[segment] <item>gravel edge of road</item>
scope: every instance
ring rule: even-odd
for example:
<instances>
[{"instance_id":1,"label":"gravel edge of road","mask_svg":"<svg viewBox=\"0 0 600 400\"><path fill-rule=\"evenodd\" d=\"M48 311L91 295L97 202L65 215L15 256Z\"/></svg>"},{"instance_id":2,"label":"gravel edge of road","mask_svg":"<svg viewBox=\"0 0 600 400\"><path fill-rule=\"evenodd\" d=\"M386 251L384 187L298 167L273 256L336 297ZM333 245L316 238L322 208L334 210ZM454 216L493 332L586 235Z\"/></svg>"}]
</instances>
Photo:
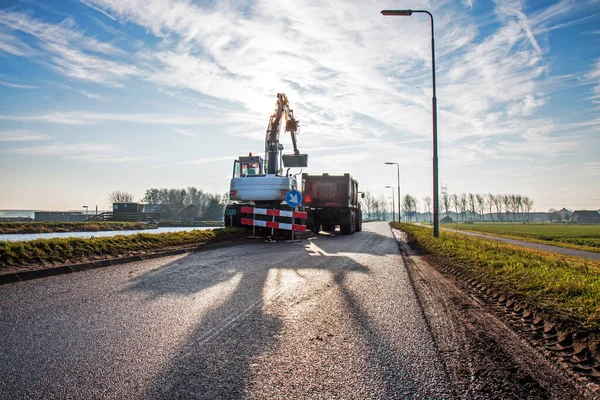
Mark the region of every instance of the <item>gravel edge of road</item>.
<instances>
[{"instance_id":1,"label":"gravel edge of road","mask_svg":"<svg viewBox=\"0 0 600 400\"><path fill-rule=\"evenodd\" d=\"M243 238L236 238L217 243L212 243L200 245L182 246L177 248L152 252L137 254L129 256L70 264L65 264L34 269L26 271L0 274L0 285L14 283L36 279L66 274L100 268L140 261L176 255L181 254L197 252L238 245L244 242Z\"/></svg>"},{"instance_id":2,"label":"gravel edge of road","mask_svg":"<svg viewBox=\"0 0 600 400\"><path fill-rule=\"evenodd\" d=\"M562 358L549 349L548 345L542 342L534 340L513 322L514 312L517 307L504 308L490 303L485 290L477 286L478 282L470 282L433 262L426 257L419 262L425 263L443 277L448 278L458 292L482 306L487 313L504 327L512 332L522 341L534 350L536 354L549 363L554 370L574 385L579 391L581 396L587 399L596 399L600 394L600 385L589 381L584 375L572 370ZM394 235L400 249L401 255L407 264L409 275L420 301L423 301L423 284L419 282L420 278L417 271L412 259L416 255L412 254L414 250L406 243L402 242L398 236ZM429 320L433 314L427 310L428 306L422 303L422 308L437 342L438 336L435 329L431 327ZM444 344L437 343L438 348L442 349L441 354L445 354L443 350ZM451 357L445 357L445 363L455 355ZM466 387L466 382L455 382L461 384ZM542 329L549 324L544 322ZM460 332L461 336L465 336L465 332ZM459 363L454 360L449 361L451 362ZM452 369L447 366L447 370ZM449 338L441 338L444 340Z\"/></svg>"}]
</instances>

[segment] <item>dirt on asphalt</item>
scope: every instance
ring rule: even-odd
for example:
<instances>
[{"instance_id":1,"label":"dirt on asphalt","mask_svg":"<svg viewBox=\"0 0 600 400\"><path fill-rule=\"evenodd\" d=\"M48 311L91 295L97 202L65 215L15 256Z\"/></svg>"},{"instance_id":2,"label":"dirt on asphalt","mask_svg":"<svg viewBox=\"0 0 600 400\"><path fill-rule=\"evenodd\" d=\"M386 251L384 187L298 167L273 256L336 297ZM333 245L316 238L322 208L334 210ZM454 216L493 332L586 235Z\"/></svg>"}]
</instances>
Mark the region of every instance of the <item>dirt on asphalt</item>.
<instances>
[{"instance_id":1,"label":"dirt on asphalt","mask_svg":"<svg viewBox=\"0 0 600 400\"><path fill-rule=\"evenodd\" d=\"M455 397L461 399L599 399L598 385L572 373L547 355L543 349L515 332L492 305L470 293L465 282L454 276L441 271L417 251L409 247L404 233L394 230L404 260L426 317L455 389Z\"/></svg>"}]
</instances>

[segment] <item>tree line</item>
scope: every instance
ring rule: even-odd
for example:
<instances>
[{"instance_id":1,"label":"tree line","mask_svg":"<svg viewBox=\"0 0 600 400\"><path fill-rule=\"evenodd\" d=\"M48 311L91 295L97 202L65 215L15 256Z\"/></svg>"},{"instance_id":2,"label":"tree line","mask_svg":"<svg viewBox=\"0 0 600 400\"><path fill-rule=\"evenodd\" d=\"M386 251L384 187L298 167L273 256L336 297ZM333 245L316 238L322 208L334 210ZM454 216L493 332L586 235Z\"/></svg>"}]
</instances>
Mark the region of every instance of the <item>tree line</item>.
<instances>
[{"instance_id":1,"label":"tree line","mask_svg":"<svg viewBox=\"0 0 600 400\"><path fill-rule=\"evenodd\" d=\"M441 214L447 215L451 212L455 213L458 221L482 221L487 218L493 222L498 221L526 221L531 219L530 215L534 204L533 198L519 194L498 194L457 193L453 194L441 194L439 208ZM419 215L419 206L422 206L423 212L427 214L428 220L432 221L433 199L429 196L424 197L421 202L414 196L407 194L402 197L401 206L402 215L406 220L411 221ZM365 192L365 196L362 200L363 213L370 219L385 219L389 213L390 201L383 195L376 199L370 192Z\"/></svg>"},{"instance_id":2,"label":"tree line","mask_svg":"<svg viewBox=\"0 0 600 400\"><path fill-rule=\"evenodd\" d=\"M186 221L199 220L221 220L226 206L230 202L228 193L222 195L211 193L207 193L200 189L191 187L181 189L152 188L145 191L145 196L140 200L145 203L163 206L157 208L164 214L168 220L182 220ZM109 203L133 202L134 197L131 193L123 191L114 191L109 194Z\"/></svg>"},{"instance_id":3,"label":"tree line","mask_svg":"<svg viewBox=\"0 0 600 400\"><path fill-rule=\"evenodd\" d=\"M389 209L391 202L386 196L382 194L377 198L368 191L364 191L364 197L360 199L362 206L363 218L371 220L386 220L390 214Z\"/></svg>"},{"instance_id":4,"label":"tree line","mask_svg":"<svg viewBox=\"0 0 600 400\"><path fill-rule=\"evenodd\" d=\"M534 202L530 197L519 194L494 194L490 193L486 194L460 193L462 194L443 194L440 199L440 209L444 211L447 215L452 207L457 216L461 216L463 221L467 221L468 213L471 221L478 220L483 221L486 213L489 215L492 222L498 220L499 222L513 220L513 221L522 220L520 221L530 220L530 214L532 210Z\"/></svg>"}]
</instances>

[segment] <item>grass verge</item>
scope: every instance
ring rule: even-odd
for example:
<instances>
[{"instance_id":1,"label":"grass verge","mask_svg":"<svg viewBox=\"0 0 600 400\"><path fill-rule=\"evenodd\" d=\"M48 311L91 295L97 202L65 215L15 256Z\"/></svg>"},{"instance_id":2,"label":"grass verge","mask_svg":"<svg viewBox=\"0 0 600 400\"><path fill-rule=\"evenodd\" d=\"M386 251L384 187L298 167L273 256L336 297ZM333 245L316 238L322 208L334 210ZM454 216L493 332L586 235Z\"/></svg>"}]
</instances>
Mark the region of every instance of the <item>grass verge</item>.
<instances>
[{"instance_id":1,"label":"grass verge","mask_svg":"<svg viewBox=\"0 0 600 400\"><path fill-rule=\"evenodd\" d=\"M600 225L580 225L558 224L534 224L512 223L476 223L472 224L454 224L445 226L455 229L487 234L519 240L522 240L537 243L600 253Z\"/></svg>"},{"instance_id":2,"label":"grass verge","mask_svg":"<svg viewBox=\"0 0 600 400\"><path fill-rule=\"evenodd\" d=\"M161 227L221 227L225 224L221 221L159 221L158 226Z\"/></svg>"},{"instance_id":3,"label":"grass verge","mask_svg":"<svg viewBox=\"0 0 600 400\"><path fill-rule=\"evenodd\" d=\"M138 222L0 222L0 234L16 234L39 233L62 232L84 232L107 231L138 230L157 228L157 225L149 224L145 224Z\"/></svg>"},{"instance_id":4,"label":"grass verge","mask_svg":"<svg viewBox=\"0 0 600 400\"><path fill-rule=\"evenodd\" d=\"M577 329L586 329L596 333L600 333L600 262L539 251L459 234L442 231L437 239L432 236L431 229L408 224L391 223L393 227L401 230L407 233L409 243L434 256L436 261L443 263L461 271L466 275L481 282L503 293L509 294L537 309L549 318L565 326Z\"/></svg>"},{"instance_id":5,"label":"grass verge","mask_svg":"<svg viewBox=\"0 0 600 400\"><path fill-rule=\"evenodd\" d=\"M233 228L202 230L156 234L116 235L118 236L84 239L74 238L42 239L30 241L10 242L0 242L0 273L8 272L13 267L33 265L42 266L121 256L150 251L156 251L183 245L196 245L219 242L247 234L246 230Z\"/></svg>"}]
</instances>

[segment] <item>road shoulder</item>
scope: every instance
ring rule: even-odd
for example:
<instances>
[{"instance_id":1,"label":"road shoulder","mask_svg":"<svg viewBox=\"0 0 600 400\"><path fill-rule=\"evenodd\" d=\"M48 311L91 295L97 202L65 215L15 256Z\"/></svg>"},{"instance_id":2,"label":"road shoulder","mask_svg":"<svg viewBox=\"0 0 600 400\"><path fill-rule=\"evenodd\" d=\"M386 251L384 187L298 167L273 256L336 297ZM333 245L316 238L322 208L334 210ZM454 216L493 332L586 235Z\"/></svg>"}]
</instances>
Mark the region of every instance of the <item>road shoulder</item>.
<instances>
[{"instance_id":1,"label":"road shoulder","mask_svg":"<svg viewBox=\"0 0 600 400\"><path fill-rule=\"evenodd\" d=\"M454 385L457 398L471 399L476 398L526 398L579 399L594 398L598 395L593 384L579 380L577 376L554 362L540 349L534 346L508 326L485 301L467 291L465 283L451 275L441 272L416 251L408 246L405 235L401 231L393 230L403 258L441 354Z\"/></svg>"}]
</instances>

